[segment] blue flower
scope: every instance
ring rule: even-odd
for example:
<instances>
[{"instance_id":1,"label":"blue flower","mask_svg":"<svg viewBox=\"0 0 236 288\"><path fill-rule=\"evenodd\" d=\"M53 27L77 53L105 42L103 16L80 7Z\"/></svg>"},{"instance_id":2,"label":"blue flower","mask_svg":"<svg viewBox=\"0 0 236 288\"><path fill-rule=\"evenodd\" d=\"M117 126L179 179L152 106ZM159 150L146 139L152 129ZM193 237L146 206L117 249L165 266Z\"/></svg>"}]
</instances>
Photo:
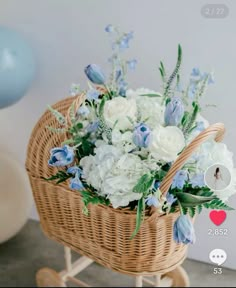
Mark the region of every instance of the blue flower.
<instances>
[{"instance_id":1,"label":"blue flower","mask_svg":"<svg viewBox=\"0 0 236 288\"><path fill-rule=\"evenodd\" d=\"M197 77L201 75L199 68L196 67L192 69L191 76Z\"/></svg>"},{"instance_id":2,"label":"blue flower","mask_svg":"<svg viewBox=\"0 0 236 288\"><path fill-rule=\"evenodd\" d=\"M128 85L128 84L122 77L118 82L118 94L121 96L126 96L126 92Z\"/></svg>"},{"instance_id":3,"label":"blue flower","mask_svg":"<svg viewBox=\"0 0 236 288\"><path fill-rule=\"evenodd\" d=\"M100 85L104 85L106 80L103 72L99 66L95 64L91 64L87 66L84 71L90 81L95 84Z\"/></svg>"},{"instance_id":4,"label":"blue flower","mask_svg":"<svg viewBox=\"0 0 236 288\"><path fill-rule=\"evenodd\" d=\"M150 135L151 131L147 125L142 123L138 125L137 125L133 133L133 140L134 144L138 147L142 147L147 148L150 142Z\"/></svg>"},{"instance_id":5,"label":"blue flower","mask_svg":"<svg viewBox=\"0 0 236 288\"><path fill-rule=\"evenodd\" d=\"M159 206L159 202L156 196L152 194L149 194L146 200L145 199L145 203L149 206L159 207L157 206Z\"/></svg>"},{"instance_id":6,"label":"blue flower","mask_svg":"<svg viewBox=\"0 0 236 288\"><path fill-rule=\"evenodd\" d=\"M92 89L88 90L86 94L86 98L91 101L92 100L98 100L98 98L100 94L101 93L97 90L95 89Z\"/></svg>"},{"instance_id":7,"label":"blue flower","mask_svg":"<svg viewBox=\"0 0 236 288\"><path fill-rule=\"evenodd\" d=\"M99 126L99 121L95 121L95 122L89 124L86 128L86 129L88 133L92 133L96 132Z\"/></svg>"},{"instance_id":8,"label":"blue flower","mask_svg":"<svg viewBox=\"0 0 236 288\"><path fill-rule=\"evenodd\" d=\"M67 170L67 174L68 173L75 175L81 175L82 174L82 170L78 167L76 166L72 166L73 167L69 167Z\"/></svg>"},{"instance_id":9,"label":"blue flower","mask_svg":"<svg viewBox=\"0 0 236 288\"><path fill-rule=\"evenodd\" d=\"M172 183L171 188L175 188L182 189L185 184L185 183L188 178L188 172L185 170L179 170L175 175Z\"/></svg>"},{"instance_id":10,"label":"blue flower","mask_svg":"<svg viewBox=\"0 0 236 288\"><path fill-rule=\"evenodd\" d=\"M184 114L184 107L182 102L180 98L178 97L173 97L169 103L167 104L164 115L165 124L168 126L177 126L180 122Z\"/></svg>"},{"instance_id":11,"label":"blue flower","mask_svg":"<svg viewBox=\"0 0 236 288\"><path fill-rule=\"evenodd\" d=\"M137 64L137 60L135 59L131 59L133 60L129 60L126 62L129 68L129 69L134 70L135 70Z\"/></svg>"},{"instance_id":12,"label":"blue flower","mask_svg":"<svg viewBox=\"0 0 236 288\"><path fill-rule=\"evenodd\" d=\"M129 48L129 42L133 37L133 32L129 32L129 33L124 34L121 38L119 42L119 48L122 50L128 48Z\"/></svg>"},{"instance_id":13,"label":"blue flower","mask_svg":"<svg viewBox=\"0 0 236 288\"><path fill-rule=\"evenodd\" d=\"M171 206L176 200L177 202L177 198L174 197L174 195L168 192L166 195L166 199L167 203Z\"/></svg>"},{"instance_id":14,"label":"blue flower","mask_svg":"<svg viewBox=\"0 0 236 288\"><path fill-rule=\"evenodd\" d=\"M82 183L78 176L77 174L75 178L71 178L70 181L70 186L68 186L72 189L77 190L83 190L84 188L83 184Z\"/></svg>"},{"instance_id":15,"label":"blue flower","mask_svg":"<svg viewBox=\"0 0 236 288\"><path fill-rule=\"evenodd\" d=\"M206 73L206 72L201 75L201 80L203 80L207 78L208 76L208 84L213 84L214 82L214 81L213 77L211 73Z\"/></svg>"},{"instance_id":16,"label":"blue flower","mask_svg":"<svg viewBox=\"0 0 236 288\"><path fill-rule=\"evenodd\" d=\"M198 173L200 174L194 174L190 179L190 183L191 183L193 188L197 187L201 188L206 186L204 179L204 174L202 173Z\"/></svg>"},{"instance_id":17,"label":"blue flower","mask_svg":"<svg viewBox=\"0 0 236 288\"><path fill-rule=\"evenodd\" d=\"M184 215L180 215L177 219L174 224L173 231L174 236L174 240L178 243L188 244L189 243L193 244L195 242L196 238L194 230L192 223L188 217L189 216Z\"/></svg>"},{"instance_id":18,"label":"blue flower","mask_svg":"<svg viewBox=\"0 0 236 288\"><path fill-rule=\"evenodd\" d=\"M109 33L115 32L114 31L114 26L110 24L109 24L105 27L105 31Z\"/></svg>"},{"instance_id":19,"label":"blue flower","mask_svg":"<svg viewBox=\"0 0 236 288\"><path fill-rule=\"evenodd\" d=\"M202 131L206 128L205 127L204 121L197 121L196 124L196 128L194 128L198 131Z\"/></svg>"},{"instance_id":20,"label":"blue flower","mask_svg":"<svg viewBox=\"0 0 236 288\"><path fill-rule=\"evenodd\" d=\"M188 89L188 97L191 99L193 99L195 95L197 89L196 82L195 81L191 81Z\"/></svg>"},{"instance_id":21,"label":"blue flower","mask_svg":"<svg viewBox=\"0 0 236 288\"><path fill-rule=\"evenodd\" d=\"M83 116L87 116L90 112L88 108L87 107L83 105L84 106L82 106L78 109L77 113Z\"/></svg>"},{"instance_id":22,"label":"blue flower","mask_svg":"<svg viewBox=\"0 0 236 288\"><path fill-rule=\"evenodd\" d=\"M58 147L51 149L50 154L51 154L48 163L51 166L65 166L72 163L74 160L74 153L73 148L67 145L64 145L62 148Z\"/></svg>"},{"instance_id":23,"label":"blue flower","mask_svg":"<svg viewBox=\"0 0 236 288\"><path fill-rule=\"evenodd\" d=\"M153 188L156 190L159 189L161 183L159 182L161 181L155 180L153 184Z\"/></svg>"}]
</instances>

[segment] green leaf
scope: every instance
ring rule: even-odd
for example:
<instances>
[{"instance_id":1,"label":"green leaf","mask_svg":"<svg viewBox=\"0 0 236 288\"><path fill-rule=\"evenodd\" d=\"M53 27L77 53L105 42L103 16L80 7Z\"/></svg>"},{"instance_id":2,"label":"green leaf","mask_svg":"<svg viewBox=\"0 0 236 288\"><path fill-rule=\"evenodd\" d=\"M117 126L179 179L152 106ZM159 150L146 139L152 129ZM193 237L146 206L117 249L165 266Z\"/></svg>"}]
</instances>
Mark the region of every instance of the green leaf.
<instances>
[{"instance_id":1,"label":"green leaf","mask_svg":"<svg viewBox=\"0 0 236 288\"><path fill-rule=\"evenodd\" d=\"M139 198L138 204L136 216L136 225L135 229L130 238L131 241L134 237L135 237L139 230L142 222L143 216L143 212L145 208L145 201L143 197L140 200Z\"/></svg>"},{"instance_id":2,"label":"green leaf","mask_svg":"<svg viewBox=\"0 0 236 288\"><path fill-rule=\"evenodd\" d=\"M193 218L195 215L196 211L196 207L189 207L188 210L188 214L191 215L189 216Z\"/></svg>"},{"instance_id":3,"label":"green leaf","mask_svg":"<svg viewBox=\"0 0 236 288\"><path fill-rule=\"evenodd\" d=\"M48 104L48 108L53 115L54 115L58 122L62 125L66 125L66 121L64 116L58 111L53 108L49 105Z\"/></svg>"},{"instance_id":4,"label":"green leaf","mask_svg":"<svg viewBox=\"0 0 236 288\"><path fill-rule=\"evenodd\" d=\"M148 192L148 191L152 185L154 178L151 174L144 174L139 180L137 184L134 186L133 191L133 192L138 193L144 193Z\"/></svg>"},{"instance_id":5,"label":"green leaf","mask_svg":"<svg viewBox=\"0 0 236 288\"><path fill-rule=\"evenodd\" d=\"M178 53L177 62L173 72L172 73L169 78L166 85L164 93L164 98L168 97L169 91L174 80L177 75L178 75L180 68L182 60L182 49L179 43L178 48Z\"/></svg>"},{"instance_id":6,"label":"green leaf","mask_svg":"<svg viewBox=\"0 0 236 288\"><path fill-rule=\"evenodd\" d=\"M142 94L139 96L143 96L154 97L162 97L162 95L160 94L149 93L147 94Z\"/></svg>"},{"instance_id":7,"label":"green leaf","mask_svg":"<svg viewBox=\"0 0 236 288\"><path fill-rule=\"evenodd\" d=\"M175 194L179 201L183 207L194 207L198 205L206 203L213 200L216 197L214 196L207 197L201 196L193 195L189 193L181 192L176 192Z\"/></svg>"},{"instance_id":8,"label":"green leaf","mask_svg":"<svg viewBox=\"0 0 236 288\"><path fill-rule=\"evenodd\" d=\"M202 205L198 205L197 207L196 205L196 209L198 213L199 214L200 214L202 210Z\"/></svg>"},{"instance_id":9,"label":"green leaf","mask_svg":"<svg viewBox=\"0 0 236 288\"><path fill-rule=\"evenodd\" d=\"M208 203L204 203L203 206L206 208L215 209L226 210L230 211L231 210L235 210L235 209L231 207L226 204L220 199L217 196L214 200Z\"/></svg>"}]
</instances>

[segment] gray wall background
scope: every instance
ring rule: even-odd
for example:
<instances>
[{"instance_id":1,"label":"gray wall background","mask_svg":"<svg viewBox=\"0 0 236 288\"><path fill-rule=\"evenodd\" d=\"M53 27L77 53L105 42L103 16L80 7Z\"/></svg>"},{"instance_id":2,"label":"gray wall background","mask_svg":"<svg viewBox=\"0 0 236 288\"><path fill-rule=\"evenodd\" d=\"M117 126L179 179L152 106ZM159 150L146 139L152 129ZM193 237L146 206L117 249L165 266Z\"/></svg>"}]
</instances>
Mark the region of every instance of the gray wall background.
<instances>
[{"instance_id":1,"label":"gray wall background","mask_svg":"<svg viewBox=\"0 0 236 288\"><path fill-rule=\"evenodd\" d=\"M235 75L236 59L235 55L236 47L236 1L221 1L229 7L230 13L226 19L204 19L199 12L206 1L182 0L175 1L164 0L32 0L0 0L0 25L4 25L15 29L22 34L33 48L37 63L37 74L30 90L20 102L9 108L0 111L0 148L11 152L24 166L27 144L31 131L39 117L45 110L47 104L51 104L67 96L71 82L80 83L85 88L86 80L82 70L88 63L98 63L108 72L107 59L111 52L108 39L103 29L109 22L119 26L123 31L133 30L136 34L126 55L138 59L138 66L136 72L130 75L130 87L147 87L159 90L159 83L158 62L162 59L170 71L175 64L178 43L182 44L184 57L182 74L187 80L192 67L198 66L204 71L214 70L216 83L209 88L204 102L217 104L218 108L212 108L204 109L203 114L211 123L223 121L227 128L225 141L232 151L236 153L235 138ZM207 262L209 252L216 248L225 249L229 256L224 266L236 269L236 254L235 243L236 239L235 220L235 212L228 213L227 219L221 228L228 228L228 237L207 236L208 228L214 228L208 217L208 211L204 211L196 220L197 243L189 248L189 257ZM232 197L230 204L236 208L236 197ZM37 219L37 214L34 207L31 216ZM216 2L208 0L207 4Z\"/></svg>"}]
</instances>

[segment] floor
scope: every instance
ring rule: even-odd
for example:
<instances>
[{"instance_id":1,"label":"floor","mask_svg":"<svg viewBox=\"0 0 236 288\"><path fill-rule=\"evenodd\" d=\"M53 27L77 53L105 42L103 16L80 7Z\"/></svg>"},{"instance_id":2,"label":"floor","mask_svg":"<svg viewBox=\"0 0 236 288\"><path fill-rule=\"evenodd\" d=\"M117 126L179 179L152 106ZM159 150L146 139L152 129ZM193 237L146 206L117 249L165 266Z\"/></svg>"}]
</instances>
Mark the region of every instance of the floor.
<instances>
[{"instance_id":1,"label":"floor","mask_svg":"<svg viewBox=\"0 0 236 288\"><path fill-rule=\"evenodd\" d=\"M4 244L0 244L0 287L36 287L35 278L36 271L43 267L49 267L58 271L64 269L63 254L63 247L59 244L48 239L43 234L37 221L29 220L19 234ZM223 269L223 275L213 275L213 266L187 259L183 265L189 275L191 283L191 287L236 287L236 271L225 269ZM93 287L132 287L134 284L134 280L132 277L113 272L97 264L93 264L81 273L81 280L86 281Z\"/></svg>"}]
</instances>

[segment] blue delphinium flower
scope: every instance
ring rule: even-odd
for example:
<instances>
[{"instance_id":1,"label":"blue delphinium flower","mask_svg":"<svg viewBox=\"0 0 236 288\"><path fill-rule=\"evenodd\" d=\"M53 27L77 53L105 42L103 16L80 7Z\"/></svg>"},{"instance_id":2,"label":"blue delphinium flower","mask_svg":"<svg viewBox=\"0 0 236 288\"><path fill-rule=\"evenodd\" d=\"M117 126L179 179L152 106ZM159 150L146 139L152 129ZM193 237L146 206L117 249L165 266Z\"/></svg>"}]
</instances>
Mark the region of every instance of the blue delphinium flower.
<instances>
[{"instance_id":1,"label":"blue delphinium flower","mask_svg":"<svg viewBox=\"0 0 236 288\"><path fill-rule=\"evenodd\" d=\"M133 37L133 32L128 32L130 33L125 33L121 38L119 42L119 47L121 50L129 48L129 42Z\"/></svg>"},{"instance_id":2,"label":"blue delphinium flower","mask_svg":"<svg viewBox=\"0 0 236 288\"><path fill-rule=\"evenodd\" d=\"M105 28L105 31L109 33L115 32L114 31L114 26L112 24L108 24Z\"/></svg>"},{"instance_id":3,"label":"blue delphinium flower","mask_svg":"<svg viewBox=\"0 0 236 288\"><path fill-rule=\"evenodd\" d=\"M89 109L85 106L84 105L80 107L77 112L79 115L86 116L90 113Z\"/></svg>"},{"instance_id":4,"label":"blue delphinium flower","mask_svg":"<svg viewBox=\"0 0 236 288\"><path fill-rule=\"evenodd\" d=\"M50 153L51 155L49 161L48 159L48 164L51 166L65 166L71 164L74 160L74 152L73 148L67 145L62 146L64 147L58 147L51 149Z\"/></svg>"},{"instance_id":5,"label":"blue delphinium flower","mask_svg":"<svg viewBox=\"0 0 236 288\"><path fill-rule=\"evenodd\" d=\"M196 124L196 128L194 128L198 131L202 131L206 128L205 127L204 121L197 121Z\"/></svg>"},{"instance_id":6,"label":"blue delphinium flower","mask_svg":"<svg viewBox=\"0 0 236 288\"><path fill-rule=\"evenodd\" d=\"M118 94L121 96L125 97L126 95L126 89L127 91L128 84L124 79L120 79L117 83L118 87Z\"/></svg>"},{"instance_id":7,"label":"blue delphinium flower","mask_svg":"<svg viewBox=\"0 0 236 288\"><path fill-rule=\"evenodd\" d=\"M96 132L99 127L99 121L94 121L96 122L91 123L86 127L86 131L89 133L93 133Z\"/></svg>"},{"instance_id":8,"label":"blue delphinium flower","mask_svg":"<svg viewBox=\"0 0 236 288\"><path fill-rule=\"evenodd\" d=\"M188 172L185 170L179 170L175 175L172 183L171 188L175 188L182 189L185 184L185 183L188 178Z\"/></svg>"},{"instance_id":9,"label":"blue delphinium flower","mask_svg":"<svg viewBox=\"0 0 236 288\"><path fill-rule=\"evenodd\" d=\"M82 174L82 170L77 166L72 166L67 169L67 173L69 173L74 175L78 174L76 175L81 175Z\"/></svg>"},{"instance_id":10,"label":"blue delphinium flower","mask_svg":"<svg viewBox=\"0 0 236 288\"><path fill-rule=\"evenodd\" d=\"M158 207L160 203L159 202L156 196L152 194L149 194L146 200L145 199L145 203L149 206L151 206Z\"/></svg>"},{"instance_id":11,"label":"blue delphinium flower","mask_svg":"<svg viewBox=\"0 0 236 288\"><path fill-rule=\"evenodd\" d=\"M94 64L91 64L87 66L84 71L90 81L95 84L100 85L104 85L106 80L105 77L105 76L102 70L98 65Z\"/></svg>"},{"instance_id":12,"label":"blue delphinium flower","mask_svg":"<svg viewBox=\"0 0 236 288\"><path fill-rule=\"evenodd\" d=\"M171 206L176 200L177 202L177 198L174 197L174 195L168 192L166 195L166 199L167 203Z\"/></svg>"},{"instance_id":13,"label":"blue delphinium flower","mask_svg":"<svg viewBox=\"0 0 236 288\"><path fill-rule=\"evenodd\" d=\"M204 179L204 173L197 173L199 174L195 174L190 178L190 182L193 188L197 187L201 188L206 186Z\"/></svg>"},{"instance_id":14,"label":"blue delphinium flower","mask_svg":"<svg viewBox=\"0 0 236 288\"><path fill-rule=\"evenodd\" d=\"M201 80L203 80L207 78L208 76L208 84L213 84L214 82L214 81L213 77L211 73L206 73L206 72L201 75Z\"/></svg>"},{"instance_id":15,"label":"blue delphinium flower","mask_svg":"<svg viewBox=\"0 0 236 288\"><path fill-rule=\"evenodd\" d=\"M192 69L191 76L197 77L201 75L200 70L199 68L195 67Z\"/></svg>"},{"instance_id":16,"label":"blue delphinium flower","mask_svg":"<svg viewBox=\"0 0 236 288\"><path fill-rule=\"evenodd\" d=\"M133 134L133 141L136 146L141 148L142 147L147 148L150 142L150 135L151 131L149 127L145 124L141 123L140 124L136 126L134 131Z\"/></svg>"},{"instance_id":17,"label":"blue delphinium flower","mask_svg":"<svg viewBox=\"0 0 236 288\"><path fill-rule=\"evenodd\" d=\"M137 64L137 60L135 59L130 60L126 61L127 65L128 65L129 69L134 70L135 70Z\"/></svg>"},{"instance_id":18,"label":"blue delphinium flower","mask_svg":"<svg viewBox=\"0 0 236 288\"><path fill-rule=\"evenodd\" d=\"M180 122L184 114L184 106L182 101L179 97L175 96L177 97L173 97L169 103L167 104L164 115L165 124L168 126L177 126Z\"/></svg>"},{"instance_id":19,"label":"blue delphinium flower","mask_svg":"<svg viewBox=\"0 0 236 288\"><path fill-rule=\"evenodd\" d=\"M188 244L189 243L193 244L195 242L196 238L194 230L192 223L188 217L189 216L184 215L180 215L177 219L174 224L173 231L174 236L174 240L178 243Z\"/></svg>"},{"instance_id":20,"label":"blue delphinium flower","mask_svg":"<svg viewBox=\"0 0 236 288\"><path fill-rule=\"evenodd\" d=\"M189 86L188 89L188 97L191 99L193 99L196 93L197 89L196 83L195 81L191 81Z\"/></svg>"},{"instance_id":21,"label":"blue delphinium flower","mask_svg":"<svg viewBox=\"0 0 236 288\"><path fill-rule=\"evenodd\" d=\"M70 179L70 186L68 186L72 189L77 190L83 190L84 188L83 184L79 178L79 177L77 174L75 177Z\"/></svg>"},{"instance_id":22,"label":"blue delphinium flower","mask_svg":"<svg viewBox=\"0 0 236 288\"><path fill-rule=\"evenodd\" d=\"M88 90L86 94L86 98L91 101L92 100L96 100L94 101L98 100L100 93L98 90L94 89L89 89L91 90Z\"/></svg>"}]
</instances>

